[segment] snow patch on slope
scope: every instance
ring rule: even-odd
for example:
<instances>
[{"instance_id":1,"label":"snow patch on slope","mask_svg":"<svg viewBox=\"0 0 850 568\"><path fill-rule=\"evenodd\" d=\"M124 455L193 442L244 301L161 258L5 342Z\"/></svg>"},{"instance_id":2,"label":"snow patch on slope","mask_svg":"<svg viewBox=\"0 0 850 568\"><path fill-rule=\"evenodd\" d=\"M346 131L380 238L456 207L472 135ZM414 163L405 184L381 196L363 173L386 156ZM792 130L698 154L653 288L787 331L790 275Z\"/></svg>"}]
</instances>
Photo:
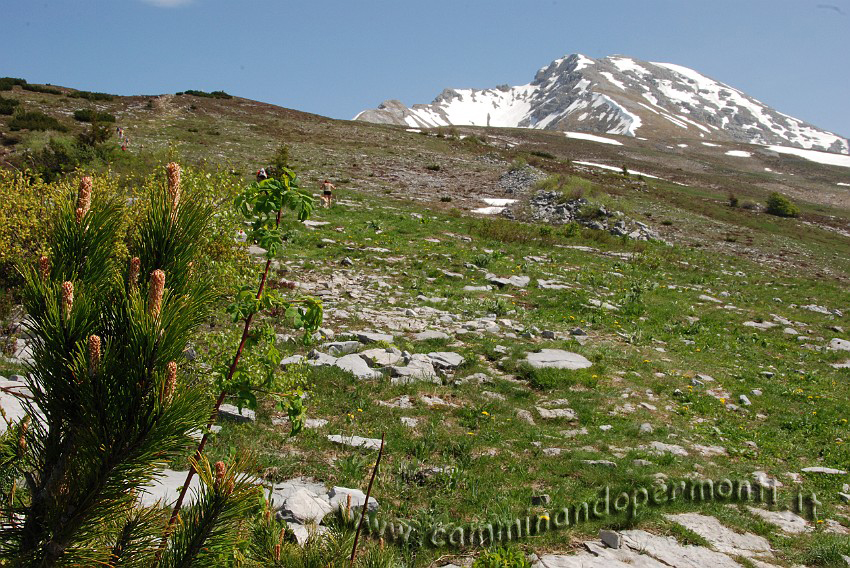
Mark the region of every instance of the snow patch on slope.
<instances>
[{"instance_id":1,"label":"snow patch on slope","mask_svg":"<svg viewBox=\"0 0 850 568\"><path fill-rule=\"evenodd\" d=\"M624 145L618 141L613 139L595 135L586 133L576 132L565 132L565 134L568 138L585 140L597 142L607 144L620 146Z\"/></svg>"},{"instance_id":2,"label":"snow patch on slope","mask_svg":"<svg viewBox=\"0 0 850 568\"><path fill-rule=\"evenodd\" d=\"M772 145L766 147L775 152L795 155L817 163L845 167L850 167L850 156L846 155L789 147Z\"/></svg>"}]
</instances>

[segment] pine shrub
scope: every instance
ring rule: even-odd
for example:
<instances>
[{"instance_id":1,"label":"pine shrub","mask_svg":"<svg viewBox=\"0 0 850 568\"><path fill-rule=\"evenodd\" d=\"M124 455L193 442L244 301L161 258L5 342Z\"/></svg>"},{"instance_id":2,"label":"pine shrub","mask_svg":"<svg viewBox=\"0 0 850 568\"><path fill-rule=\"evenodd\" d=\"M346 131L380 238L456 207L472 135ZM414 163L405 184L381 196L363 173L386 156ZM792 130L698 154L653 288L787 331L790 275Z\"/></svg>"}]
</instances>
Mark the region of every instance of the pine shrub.
<instances>
[{"instance_id":1,"label":"pine shrub","mask_svg":"<svg viewBox=\"0 0 850 568\"><path fill-rule=\"evenodd\" d=\"M0 513L10 521L0 525L0 558L13 558L20 566L95 565L183 566L212 564L213 559L233 550L236 526L257 503L258 493L242 472L246 467L244 460L212 466L203 455L192 462L202 482L193 505L183 508L183 520L170 535L155 563L163 523L158 509L139 507L136 490L152 481L171 459L188 454L193 441L189 434L206 425L211 405L205 386L185 377L182 353L189 338L206 322L216 296L209 280L196 266L213 217L209 201L192 194L181 196L179 171L170 177L167 191L157 184L148 191L146 207L134 234L127 237L123 198L94 188L91 178L83 177L77 192L65 191L52 202L56 205L43 255L18 266L24 283L21 292L34 359L28 367L26 385L32 396L22 400L28 416L0 437L0 484L26 479L17 493L8 486L0 486Z\"/></svg>"},{"instance_id":2,"label":"pine shrub","mask_svg":"<svg viewBox=\"0 0 850 568\"><path fill-rule=\"evenodd\" d=\"M116 117L108 112L103 112L92 109L81 109L74 111L73 115L76 120L82 122L99 122L112 123L116 122Z\"/></svg>"},{"instance_id":3,"label":"pine shrub","mask_svg":"<svg viewBox=\"0 0 850 568\"><path fill-rule=\"evenodd\" d=\"M18 111L13 116L8 123L10 130L15 131L24 129L45 131L52 130L63 132L67 131L67 127L54 118L39 111Z\"/></svg>"},{"instance_id":4,"label":"pine shrub","mask_svg":"<svg viewBox=\"0 0 850 568\"><path fill-rule=\"evenodd\" d=\"M769 214L782 217L796 217L799 213L799 209L790 199L783 195L775 192L768 197L766 204L766 212Z\"/></svg>"},{"instance_id":5,"label":"pine shrub","mask_svg":"<svg viewBox=\"0 0 850 568\"><path fill-rule=\"evenodd\" d=\"M5 98L0 95L0 114L5 115L12 115L16 108L20 103L17 99L11 98Z\"/></svg>"}]
</instances>

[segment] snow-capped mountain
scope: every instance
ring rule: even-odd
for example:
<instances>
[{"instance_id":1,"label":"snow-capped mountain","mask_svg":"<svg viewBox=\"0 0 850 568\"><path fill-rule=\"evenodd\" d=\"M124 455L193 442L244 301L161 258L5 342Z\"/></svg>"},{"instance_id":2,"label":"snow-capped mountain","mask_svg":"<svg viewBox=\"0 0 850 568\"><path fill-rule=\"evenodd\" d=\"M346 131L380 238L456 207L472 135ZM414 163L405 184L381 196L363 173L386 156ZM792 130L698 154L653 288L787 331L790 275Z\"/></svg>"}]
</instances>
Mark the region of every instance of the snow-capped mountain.
<instances>
[{"instance_id":1,"label":"snow-capped mountain","mask_svg":"<svg viewBox=\"0 0 850 568\"><path fill-rule=\"evenodd\" d=\"M640 61L626 56L616 55L594 60L579 53L556 60L539 70L530 84L512 87L505 85L487 89L445 89L431 104L417 104L410 108L395 100L384 101L377 109L360 112L354 120L403 125L415 128L460 125L536 128L563 131L581 131L651 138L667 135L762 144L776 144L848 154L850 149L847 139L777 111L736 89L685 67L673 64Z\"/></svg>"}]
</instances>

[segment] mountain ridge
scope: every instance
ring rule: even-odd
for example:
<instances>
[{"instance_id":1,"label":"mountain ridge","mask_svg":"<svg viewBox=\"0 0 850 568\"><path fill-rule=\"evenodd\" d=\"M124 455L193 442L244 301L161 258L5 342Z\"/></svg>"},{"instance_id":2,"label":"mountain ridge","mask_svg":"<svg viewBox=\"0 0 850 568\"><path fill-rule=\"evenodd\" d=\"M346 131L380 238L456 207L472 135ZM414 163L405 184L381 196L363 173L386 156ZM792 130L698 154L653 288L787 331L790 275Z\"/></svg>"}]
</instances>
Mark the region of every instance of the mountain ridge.
<instances>
[{"instance_id":1,"label":"mountain ridge","mask_svg":"<svg viewBox=\"0 0 850 568\"><path fill-rule=\"evenodd\" d=\"M502 85L485 89L446 88L430 104L418 104L408 107L396 100L385 100L378 108L361 111L353 120L427 128L462 125L530 128L561 131L577 130L601 134L616 134L634 137L690 137L711 141L718 141L789 145L800 148L846 154L850 154L848 139L778 111L737 89L686 67L677 64L643 61L623 55L613 55L596 60L577 53L557 59L539 69L530 84L515 86Z\"/></svg>"}]
</instances>

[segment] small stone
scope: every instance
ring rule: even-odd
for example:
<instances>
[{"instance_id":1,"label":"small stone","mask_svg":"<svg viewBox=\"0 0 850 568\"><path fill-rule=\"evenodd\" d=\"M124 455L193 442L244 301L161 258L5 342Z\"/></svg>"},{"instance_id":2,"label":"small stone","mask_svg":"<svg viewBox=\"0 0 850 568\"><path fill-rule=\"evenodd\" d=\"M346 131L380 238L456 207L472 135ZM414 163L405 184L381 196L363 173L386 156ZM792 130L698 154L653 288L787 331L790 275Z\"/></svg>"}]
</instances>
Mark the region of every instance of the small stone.
<instances>
[{"instance_id":1,"label":"small stone","mask_svg":"<svg viewBox=\"0 0 850 568\"><path fill-rule=\"evenodd\" d=\"M604 425L600 425L599 428L602 431L610 431L613 427L612 425L608 424Z\"/></svg>"},{"instance_id":2,"label":"small stone","mask_svg":"<svg viewBox=\"0 0 850 568\"><path fill-rule=\"evenodd\" d=\"M769 379L774 377L775 375L776 374L770 371L763 371L759 373L762 376Z\"/></svg>"},{"instance_id":3,"label":"small stone","mask_svg":"<svg viewBox=\"0 0 850 568\"><path fill-rule=\"evenodd\" d=\"M639 430L641 434L649 434L653 433L653 427L650 423L646 422L641 424Z\"/></svg>"},{"instance_id":4,"label":"small stone","mask_svg":"<svg viewBox=\"0 0 850 568\"><path fill-rule=\"evenodd\" d=\"M415 428L418 424L418 419L414 417L401 417L400 420L402 424L406 426L411 428Z\"/></svg>"},{"instance_id":5,"label":"small stone","mask_svg":"<svg viewBox=\"0 0 850 568\"><path fill-rule=\"evenodd\" d=\"M339 342L326 343L321 346L331 355L337 357L356 352L360 347L361 343L357 341L341 341Z\"/></svg>"},{"instance_id":6,"label":"small stone","mask_svg":"<svg viewBox=\"0 0 850 568\"><path fill-rule=\"evenodd\" d=\"M621 538L620 534L615 531L602 529L604 530L600 530L599 535L600 540L608 547L612 549L619 549L621 546Z\"/></svg>"},{"instance_id":7,"label":"small stone","mask_svg":"<svg viewBox=\"0 0 850 568\"><path fill-rule=\"evenodd\" d=\"M543 330L541 335L544 339L548 339L553 340L557 338L557 335L555 331L549 330Z\"/></svg>"},{"instance_id":8,"label":"small stone","mask_svg":"<svg viewBox=\"0 0 850 568\"><path fill-rule=\"evenodd\" d=\"M650 447L654 454L670 454L680 456L688 456L688 452L681 446L673 444L668 444L658 441L654 441L650 443Z\"/></svg>"},{"instance_id":9,"label":"small stone","mask_svg":"<svg viewBox=\"0 0 850 568\"><path fill-rule=\"evenodd\" d=\"M533 506L545 506L550 504L551 500L550 496L547 494L542 494L540 495L532 496L531 502Z\"/></svg>"},{"instance_id":10,"label":"small stone","mask_svg":"<svg viewBox=\"0 0 850 568\"><path fill-rule=\"evenodd\" d=\"M833 350L850 351L850 341L837 338L833 338L830 342L827 349Z\"/></svg>"},{"instance_id":11,"label":"small stone","mask_svg":"<svg viewBox=\"0 0 850 568\"><path fill-rule=\"evenodd\" d=\"M341 262L342 265L345 266L351 266L355 263L349 257L345 257Z\"/></svg>"},{"instance_id":12,"label":"small stone","mask_svg":"<svg viewBox=\"0 0 850 568\"><path fill-rule=\"evenodd\" d=\"M634 459L632 462L633 465L638 466L649 466L654 465L654 463L648 460L642 459Z\"/></svg>"},{"instance_id":13,"label":"small stone","mask_svg":"<svg viewBox=\"0 0 850 568\"><path fill-rule=\"evenodd\" d=\"M750 393L754 396L761 396L763 393L761 389L753 389Z\"/></svg>"},{"instance_id":14,"label":"small stone","mask_svg":"<svg viewBox=\"0 0 850 568\"><path fill-rule=\"evenodd\" d=\"M483 391L482 390L481 395L489 399L502 401L507 400L505 396L501 394L489 391Z\"/></svg>"},{"instance_id":15,"label":"small stone","mask_svg":"<svg viewBox=\"0 0 850 568\"><path fill-rule=\"evenodd\" d=\"M353 332L354 334L361 343L366 344L379 342L394 343L394 338L392 335L366 331Z\"/></svg>"},{"instance_id":16,"label":"small stone","mask_svg":"<svg viewBox=\"0 0 850 568\"><path fill-rule=\"evenodd\" d=\"M592 465L596 465L604 467L613 468L617 467L617 463L607 460L581 460L583 464Z\"/></svg>"},{"instance_id":17,"label":"small stone","mask_svg":"<svg viewBox=\"0 0 850 568\"><path fill-rule=\"evenodd\" d=\"M746 395L742 394L739 397L739 402L744 406L749 406L752 404L748 397Z\"/></svg>"},{"instance_id":18,"label":"small stone","mask_svg":"<svg viewBox=\"0 0 850 568\"><path fill-rule=\"evenodd\" d=\"M517 409L516 414L518 418L528 423L528 424L535 425L535 422L532 415L528 410L522 409Z\"/></svg>"}]
</instances>

